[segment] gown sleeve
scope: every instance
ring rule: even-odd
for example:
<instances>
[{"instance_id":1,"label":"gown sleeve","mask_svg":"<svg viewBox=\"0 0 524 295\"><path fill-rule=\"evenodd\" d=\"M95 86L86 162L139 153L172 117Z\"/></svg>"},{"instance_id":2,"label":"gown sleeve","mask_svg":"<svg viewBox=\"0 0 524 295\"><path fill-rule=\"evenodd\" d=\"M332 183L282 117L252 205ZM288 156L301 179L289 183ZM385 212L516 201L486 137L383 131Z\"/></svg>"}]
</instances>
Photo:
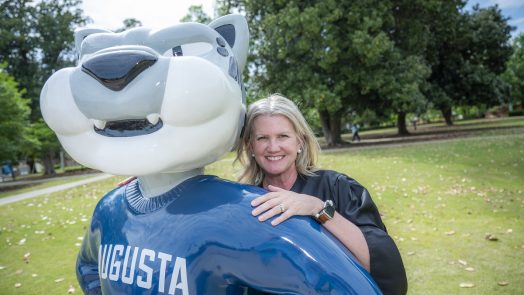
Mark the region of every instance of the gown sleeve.
<instances>
[{"instance_id":1,"label":"gown sleeve","mask_svg":"<svg viewBox=\"0 0 524 295\"><path fill-rule=\"evenodd\" d=\"M380 287L384 294L407 294L407 280L404 266L398 249L393 239L389 236L380 216L378 209L374 203L368 191L356 181L342 174L338 174L334 180L333 194L332 196L336 206L337 212L352 222L360 228L363 233L369 248L370 256L370 269L371 275Z\"/></svg>"}]
</instances>

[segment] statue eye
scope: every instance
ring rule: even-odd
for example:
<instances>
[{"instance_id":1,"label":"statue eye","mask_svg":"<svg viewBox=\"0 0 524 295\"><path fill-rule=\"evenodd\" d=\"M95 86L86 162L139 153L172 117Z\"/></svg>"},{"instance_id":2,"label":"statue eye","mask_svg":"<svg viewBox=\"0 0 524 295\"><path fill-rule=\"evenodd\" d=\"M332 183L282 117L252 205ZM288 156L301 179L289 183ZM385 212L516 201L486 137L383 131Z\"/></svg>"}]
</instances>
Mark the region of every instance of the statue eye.
<instances>
[{"instance_id":1,"label":"statue eye","mask_svg":"<svg viewBox=\"0 0 524 295\"><path fill-rule=\"evenodd\" d=\"M172 57L183 56L183 51L181 46L176 46L166 51L163 55L164 56Z\"/></svg>"},{"instance_id":2,"label":"statue eye","mask_svg":"<svg viewBox=\"0 0 524 295\"><path fill-rule=\"evenodd\" d=\"M172 52L173 56L183 56L182 46L181 48L181 46L177 46L172 48Z\"/></svg>"},{"instance_id":3,"label":"statue eye","mask_svg":"<svg viewBox=\"0 0 524 295\"><path fill-rule=\"evenodd\" d=\"M176 46L166 51L163 55L168 57L189 56L202 56L208 53L213 50L213 46L211 44L203 42L196 42L194 43L189 43Z\"/></svg>"}]
</instances>

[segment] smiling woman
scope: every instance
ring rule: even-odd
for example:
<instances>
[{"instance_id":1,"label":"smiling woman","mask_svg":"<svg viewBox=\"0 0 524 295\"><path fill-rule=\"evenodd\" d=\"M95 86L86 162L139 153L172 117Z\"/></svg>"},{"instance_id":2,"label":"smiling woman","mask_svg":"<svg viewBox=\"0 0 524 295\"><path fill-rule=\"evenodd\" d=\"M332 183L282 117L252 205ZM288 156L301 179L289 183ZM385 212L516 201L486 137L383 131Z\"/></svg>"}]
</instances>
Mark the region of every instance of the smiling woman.
<instances>
[{"instance_id":1,"label":"smiling woman","mask_svg":"<svg viewBox=\"0 0 524 295\"><path fill-rule=\"evenodd\" d=\"M295 104L281 95L274 95L256 102L249 107L246 122L246 129L242 140L237 149L237 159L245 168L239 180L268 189L268 193L254 199L251 204L254 208L251 214L263 222L272 218L271 225L276 226L294 216L309 216L313 218L338 239L357 259L376 281L384 294L405 294L407 290L407 280L401 256L394 242L388 234L382 221L378 210L367 190L352 178L338 172L327 170L319 170L316 165L319 146L313 133Z\"/></svg>"}]
</instances>

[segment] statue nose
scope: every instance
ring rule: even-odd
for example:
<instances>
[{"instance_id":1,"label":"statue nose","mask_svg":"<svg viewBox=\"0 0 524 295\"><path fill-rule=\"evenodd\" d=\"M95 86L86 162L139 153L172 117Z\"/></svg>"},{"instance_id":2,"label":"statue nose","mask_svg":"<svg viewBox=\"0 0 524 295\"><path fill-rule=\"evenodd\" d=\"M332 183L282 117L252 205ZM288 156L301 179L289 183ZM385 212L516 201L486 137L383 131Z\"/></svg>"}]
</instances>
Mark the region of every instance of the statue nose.
<instances>
[{"instance_id":1,"label":"statue nose","mask_svg":"<svg viewBox=\"0 0 524 295\"><path fill-rule=\"evenodd\" d=\"M130 52L121 51L117 52L112 52L99 55L83 63L82 70L97 80L106 87L114 91L119 91L123 89L141 73L157 61L157 57L152 54L145 52Z\"/></svg>"}]
</instances>

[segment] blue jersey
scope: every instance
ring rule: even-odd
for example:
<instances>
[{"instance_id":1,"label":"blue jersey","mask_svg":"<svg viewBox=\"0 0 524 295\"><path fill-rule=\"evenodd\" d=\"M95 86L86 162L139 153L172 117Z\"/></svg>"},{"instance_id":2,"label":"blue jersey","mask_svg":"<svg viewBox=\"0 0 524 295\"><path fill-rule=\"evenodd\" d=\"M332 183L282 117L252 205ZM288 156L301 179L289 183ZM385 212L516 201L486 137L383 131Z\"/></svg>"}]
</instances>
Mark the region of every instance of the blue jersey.
<instances>
[{"instance_id":1,"label":"blue jersey","mask_svg":"<svg viewBox=\"0 0 524 295\"><path fill-rule=\"evenodd\" d=\"M251 215L251 200L267 192L263 189L222 180L214 176L198 176L187 180L161 196L148 198L142 196L136 180L107 194L96 206L93 217L77 261L77 276L84 293L89 294L259 294L263 293L288 294L380 294L380 290L367 272L343 245L320 225L308 217L294 217L273 228L269 221L261 222Z\"/></svg>"}]
</instances>

